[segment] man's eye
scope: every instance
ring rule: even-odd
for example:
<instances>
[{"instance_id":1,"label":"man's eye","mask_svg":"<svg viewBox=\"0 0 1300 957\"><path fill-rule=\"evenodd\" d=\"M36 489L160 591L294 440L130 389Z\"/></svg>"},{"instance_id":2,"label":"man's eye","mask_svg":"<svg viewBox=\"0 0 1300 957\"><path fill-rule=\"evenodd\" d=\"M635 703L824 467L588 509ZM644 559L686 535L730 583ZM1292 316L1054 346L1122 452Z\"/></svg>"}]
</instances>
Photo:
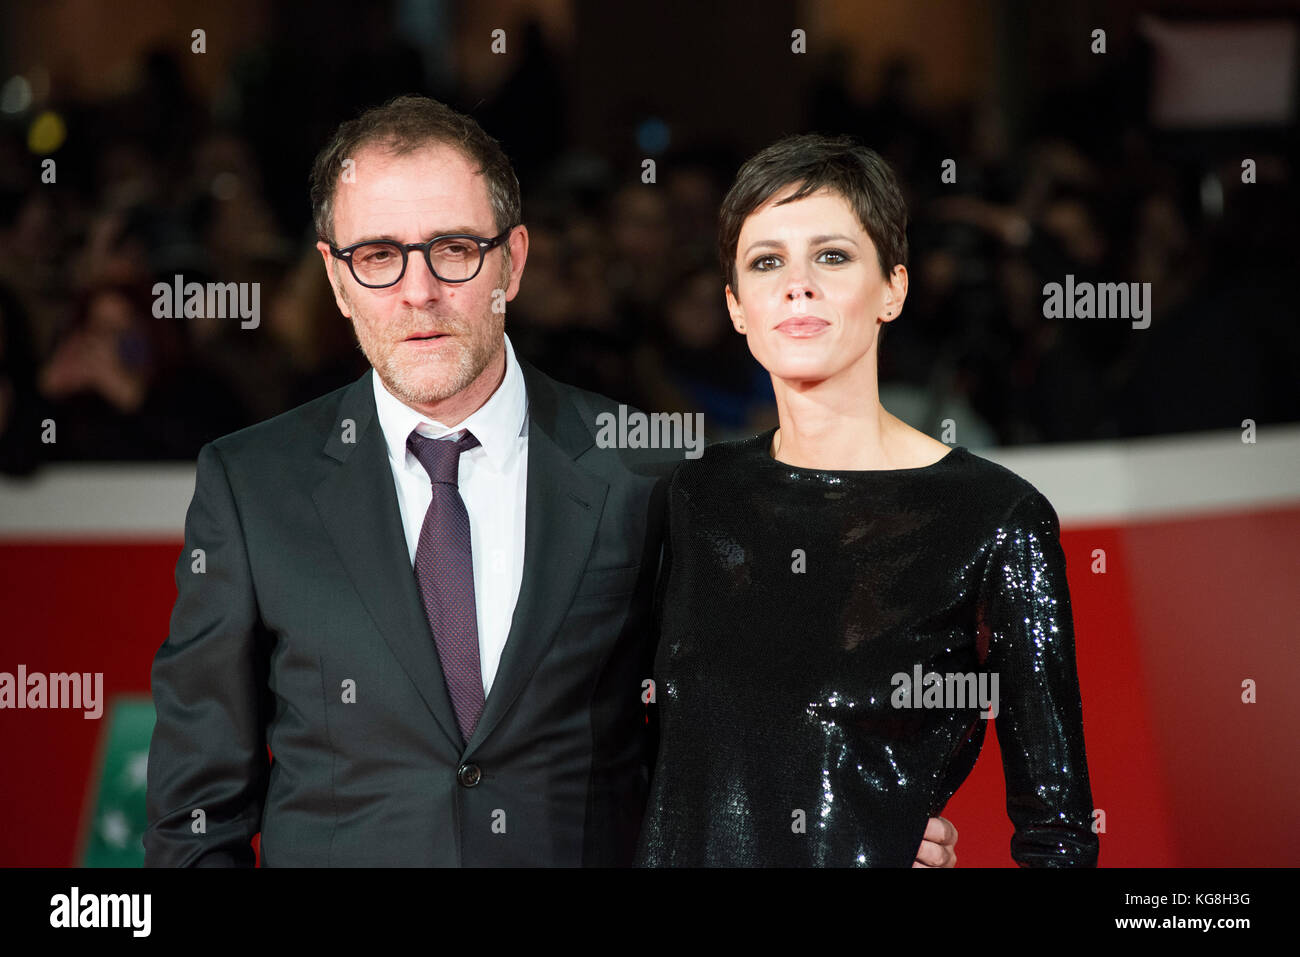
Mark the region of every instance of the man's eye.
<instances>
[{"instance_id":1,"label":"man's eye","mask_svg":"<svg viewBox=\"0 0 1300 957\"><path fill-rule=\"evenodd\" d=\"M841 250L832 249L823 251L817 259L831 265L838 265L849 261L850 257Z\"/></svg>"},{"instance_id":2,"label":"man's eye","mask_svg":"<svg viewBox=\"0 0 1300 957\"><path fill-rule=\"evenodd\" d=\"M769 255L758 258L751 262L750 266L751 270L758 271L769 271L779 266L780 262L779 257Z\"/></svg>"},{"instance_id":3,"label":"man's eye","mask_svg":"<svg viewBox=\"0 0 1300 957\"><path fill-rule=\"evenodd\" d=\"M477 254L477 249L465 241L457 240L446 240L433 245L432 252L434 256L446 260L462 260Z\"/></svg>"},{"instance_id":4,"label":"man's eye","mask_svg":"<svg viewBox=\"0 0 1300 957\"><path fill-rule=\"evenodd\" d=\"M354 257L365 263L372 264L381 264L387 262L394 254L392 250L387 248L362 250L359 256Z\"/></svg>"}]
</instances>

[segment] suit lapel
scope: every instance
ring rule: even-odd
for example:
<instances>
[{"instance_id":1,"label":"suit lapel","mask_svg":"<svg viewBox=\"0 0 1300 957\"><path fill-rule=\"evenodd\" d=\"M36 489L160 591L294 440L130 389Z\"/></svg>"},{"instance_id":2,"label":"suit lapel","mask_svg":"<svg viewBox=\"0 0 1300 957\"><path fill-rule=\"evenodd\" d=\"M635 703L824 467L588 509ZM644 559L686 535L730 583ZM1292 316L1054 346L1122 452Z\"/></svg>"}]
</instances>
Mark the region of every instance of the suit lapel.
<instances>
[{"instance_id":1,"label":"suit lapel","mask_svg":"<svg viewBox=\"0 0 1300 957\"><path fill-rule=\"evenodd\" d=\"M554 639L578 585L591 550L609 485L575 466L574 459L593 445L593 436L570 401L561 395L553 382L521 359L529 406L524 563L521 585L509 633L492 687L466 753L483 741L509 710ZM325 527L371 618L458 754L463 743L410 563L385 442L376 412L370 371L348 389L339 407L339 417L323 451L338 464L314 490L313 499ZM344 422L355 422L354 441L344 442Z\"/></svg>"},{"instance_id":2,"label":"suit lapel","mask_svg":"<svg viewBox=\"0 0 1300 957\"><path fill-rule=\"evenodd\" d=\"M340 405L339 416L323 451L339 463L314 490L313 498L323 523L372 620L458 754L463 749L462 740L410 562L384 436L376 414L370 371L347 390ZM354 422L354 442L343 441L346 421Z\"/></svg>"},{"instance_id":3,"label":"suit lapel","mask_svg":"<svg viewBox=\"0 0 1300 957\"><path fill-rule=\"evenodd\" d=\"M529 405L529 434L527 460L524 559L521 585L508 636L484 711L466 750L471 753L493 730L507 713L551 645L575 593L590 554L609 485L575 466L574 459L593 444L593 436L570 401L559 393L554 382L521 359Z\"/></svg>"}]
</instances>

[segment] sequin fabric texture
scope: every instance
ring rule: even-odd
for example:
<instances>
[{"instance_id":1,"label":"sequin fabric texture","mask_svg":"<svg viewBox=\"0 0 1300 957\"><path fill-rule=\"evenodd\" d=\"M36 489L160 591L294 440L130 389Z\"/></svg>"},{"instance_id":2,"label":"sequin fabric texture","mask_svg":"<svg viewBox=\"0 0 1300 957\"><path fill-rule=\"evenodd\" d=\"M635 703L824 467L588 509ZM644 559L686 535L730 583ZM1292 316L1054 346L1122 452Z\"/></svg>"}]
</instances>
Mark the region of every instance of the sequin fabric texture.
<instances>
[{"instance_id":1,"label":"sequin fabric texture","mask_svg":"<svg viewBox=\"0 0 1300 957\"><path fill-rule=\"evenodd\" d=\"M932 465L891 471L817 471L784 465L769 456L773 429L750 440L716 444L678 468L671 485L668 555L659 595L660 636L654 672L661 741L636 860L643 866L912 866L928 817L939 814L977 760L991 712L1002 754L1009 814L1015 830L1010 853L1020 866L1094 866L1099 855L1083 736L1072 617L1057 515L1045 497L1018 475L959 446Z\"/></svg>"}]
</instances>

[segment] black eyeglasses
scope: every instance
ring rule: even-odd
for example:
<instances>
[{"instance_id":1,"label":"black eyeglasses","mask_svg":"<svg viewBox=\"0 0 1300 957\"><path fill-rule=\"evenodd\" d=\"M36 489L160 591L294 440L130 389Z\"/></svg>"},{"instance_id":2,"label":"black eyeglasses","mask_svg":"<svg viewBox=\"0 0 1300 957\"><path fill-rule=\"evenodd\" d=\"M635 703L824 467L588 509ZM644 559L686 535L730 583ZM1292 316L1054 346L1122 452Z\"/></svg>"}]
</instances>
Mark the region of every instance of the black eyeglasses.
<instances>
[{"instance_id":1,"label":"black eyeglasses","mask_svg":"<svg viewBox=\"0 0 1300 957\"><path fill-rule=\"evenodd\" d=\"M366 241L341 249L329 244L332 255L347 262L356 281L367 288L385 288L398 283L404 275L409 251L421 251L433 275L445 283L463 283L474 279L480 271L487 252L503 243L515 226L490 239L468 234L437 235L424 243L403 244L392 241Z\"/></svg>"}]
</instances>

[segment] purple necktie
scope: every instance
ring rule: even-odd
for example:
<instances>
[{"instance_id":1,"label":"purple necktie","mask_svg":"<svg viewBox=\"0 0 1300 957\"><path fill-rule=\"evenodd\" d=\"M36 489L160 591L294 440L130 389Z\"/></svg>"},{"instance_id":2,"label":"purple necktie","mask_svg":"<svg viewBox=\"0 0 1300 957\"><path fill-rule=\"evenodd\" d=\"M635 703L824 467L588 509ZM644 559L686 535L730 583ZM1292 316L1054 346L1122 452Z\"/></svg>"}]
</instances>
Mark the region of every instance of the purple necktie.
<instances>
[{"instance_id":1,"label":"purple necktie","mask_svg":"<svg viewBox=\"0 0 1300 957\"><path fill-rule=\"evenodd\" d=\"M406 445L429 473L433 496L423 522L417 546L414 568L430 628L434 637L447 687L465 743L469 742L484 707L484 698L477 628L469 517L457 487L460 454L481 444L468 430L459 441L430 439L412 431Z\"/></svg>"}]
</instances>

